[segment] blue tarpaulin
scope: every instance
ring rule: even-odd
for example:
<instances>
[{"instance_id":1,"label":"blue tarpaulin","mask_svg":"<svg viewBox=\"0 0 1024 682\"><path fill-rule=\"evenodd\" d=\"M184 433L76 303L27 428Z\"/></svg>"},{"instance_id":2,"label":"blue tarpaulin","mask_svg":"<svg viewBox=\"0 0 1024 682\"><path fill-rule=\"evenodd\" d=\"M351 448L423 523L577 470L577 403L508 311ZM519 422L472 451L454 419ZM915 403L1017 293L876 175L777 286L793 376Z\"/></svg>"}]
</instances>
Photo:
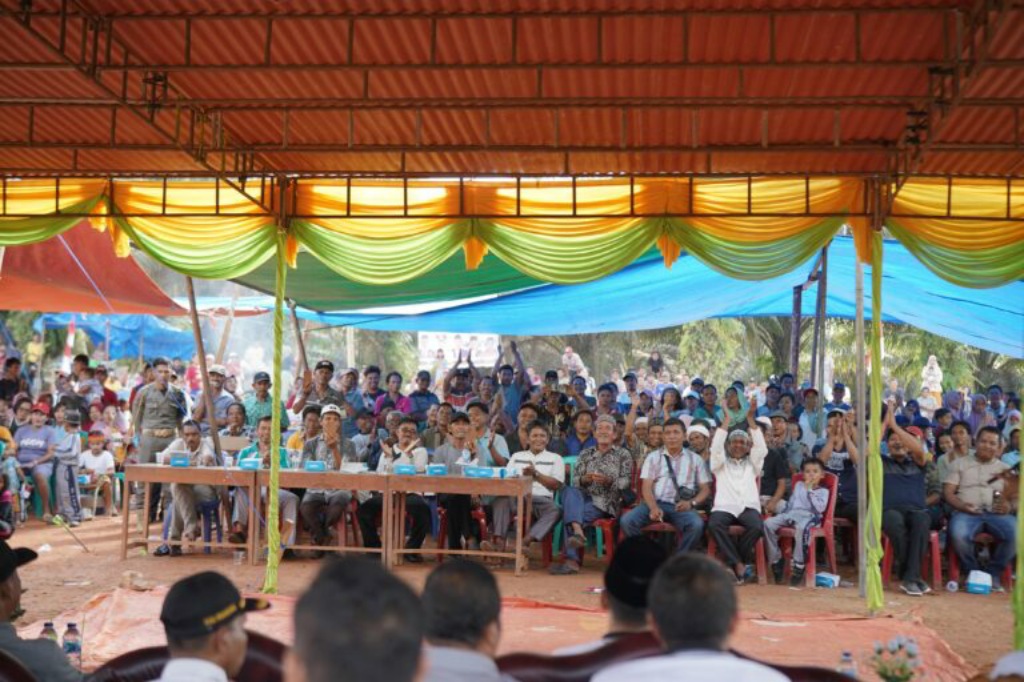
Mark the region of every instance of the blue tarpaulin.
<instances>
[{"instance_id":1,"label":"blue tarpaulin","mask_svg":"<svg viewBox=\"0 0 1024 682\"><path fill-rule=\"evenodd\" d=\"M195 343L192 331L179 329L154 316L148 315L116 315L53 313L40 316L33 324L34 331L41 331L44 325L49 328L67 328L73 316L77 330L84 330L95 344L105 343L109 321L111 348L108 356L112 359L139 357L141 351L146 358L153 358L157 356L191 358L195 353Z\"/></svg>"},{"instance_id":2,"label":"blue tarpaulin","mask_svg":"<svg viewBox=\"0 0 1024 682\"><path fill-rule=\"evenodd\" d=\"M634 263L617 273L589 283L567 286L550 284L453 307L416 314L375 311L371 313L318 313L300 310L298 316L331 325L343 325L376 330L493 333L511 335L546 335L624 331L669 327L707 318L753 316L791 315L793 287L804 282L814 260L782 277L756 282L731 279L684 255L668 270L660 260ZM983 290L961 288L935 276L895 241L886 241L884 256L883 308L885 321L906 323L956 341L1019 358L1024 356L1024 282ZM827 313L830 317L853 318L855 314L855 255L852 237L836 237L829 246ZM813 287L803 297L803 314L814 315L815 295ZM870 319L870 267L865 267L865 316Z\"/></svg>"}]
</instances>

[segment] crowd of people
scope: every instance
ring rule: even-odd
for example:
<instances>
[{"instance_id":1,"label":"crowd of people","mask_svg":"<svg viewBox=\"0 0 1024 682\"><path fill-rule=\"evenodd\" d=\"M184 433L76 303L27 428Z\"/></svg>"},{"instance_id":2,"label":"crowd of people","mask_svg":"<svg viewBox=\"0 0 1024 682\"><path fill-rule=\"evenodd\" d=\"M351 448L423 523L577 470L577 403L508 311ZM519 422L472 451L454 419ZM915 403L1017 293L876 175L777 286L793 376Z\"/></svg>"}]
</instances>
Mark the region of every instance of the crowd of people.
<instances>
[{"instance_id":1,"label":"crowd of people","mask_svg":"<svg viewBox=\"0 0 1024 682\"><path fill-rule=\"evenodd\" d=\"M123 461L151 463L168 453L187 454L198 467L224 465L212 435L237 444L238 459L277 457L284 468L320 461L329 472L347 465L385 473L402 464L424 471L428 464L444 464L453 475L468 465L499 467L534 480L526 552L560 532L561 558L549 568L554 575L580 572L589 526L611 522L628 538L656 530L674 531L678 552L714 546L740 585L755 579L755 549L763 538L774 581L782 582L786 555L779 537L785 528L794 528L790 582L799 585L804 578L807 533L830 515L857 524L860 415L850 406L846 385L834 382L827 397L787 372L762 383L735 381L722 390L698 377L670 376L660 356L597 385L579 355L567 348L560 367L536 376L513 341L485 371L461 353L441 377L422 369L408 386L400 373L373 366L337 369L329 359L319 360L297 380L279 409L284 441L272 444L271 376L254 371L249 391L239 392L230 368L208 365L209 400L203 394L201 381L180 385L190 371L161 358L153 361L125 401L107 387L107 369L76 356L68 376L57 376L51 391L29 396L19 360L8 358L0 384L0 438L5 443L3 515L10 531L16 492L32 486L47 522L57 513L73 526L83 521L81 490L95 491L105 513L116 514L110 499L110 476ZM883 412L883 530L892 545L901 588L913 597L929 592L920 563L931 530L943 530L965 572L984 567L997 590L1014 551L1020 425L1019 397L995 385L966 401L960 391L941 392L941 371L932 357L923 371L920 397L908 400L895 382L867 404ZM448 548L506 551L515 509L508 498L448 494L437 500L446 513ZM280 491L285 558L293 558L297 534L304 531L324 549L337 541L336 526L354 500L349 490ZM151 496L150 518L169 517L168 540L194 540L198 533L198 506L219 499L232 507L232 540L245 541L249 501L220 487L174 484ZM409 494L406 507L411 524L405 548L420 550L431 529L431 509L424 497ZM378 547L379 495L358 493L356 517L366 547ZM975 537L984 531L995 540L991 547L976 547ZM157 555L181 554L179 542L161 546ZM56 510L50 508L50 484L55 485Z\"/></svg>"}]
</instances>

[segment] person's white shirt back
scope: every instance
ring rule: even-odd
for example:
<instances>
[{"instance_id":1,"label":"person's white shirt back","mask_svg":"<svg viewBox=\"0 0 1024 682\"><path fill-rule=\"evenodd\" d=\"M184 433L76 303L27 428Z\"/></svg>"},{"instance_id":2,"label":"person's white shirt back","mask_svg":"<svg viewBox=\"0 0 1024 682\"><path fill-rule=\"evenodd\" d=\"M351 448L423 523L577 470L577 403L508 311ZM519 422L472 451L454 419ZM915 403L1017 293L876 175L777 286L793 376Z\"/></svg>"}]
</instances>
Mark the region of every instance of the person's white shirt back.
<instances>
[{"instance_id":1,"label":"person's white shirt back","mask_svg":"<svg viewBox=\"0 0 1024 682\"><path fill-rule=\"evenodd\" d=\"M97 475L106 475L114 473L115 467L115 461L113 455L108 451L104 450L98 455L93 455L91 450L87 450L82 453L80 460L81 467L88 471Z\"/></svg>"},{"instance_id":2,"label":"person's white shirt back","mask_svg":"<svg viewBox=\"0 0 1024 682\"><path fill-rule=\"evenodd\" d=\"M601 671L592 678L592 682L617 682L632 679L648 682L676 682L681 679L690 682L769 682L789 682L789 678L774 669L762 664L740 658L728 652L705 650L693 650L640 659L612 666Z\"/></svg>"}]
</instances>

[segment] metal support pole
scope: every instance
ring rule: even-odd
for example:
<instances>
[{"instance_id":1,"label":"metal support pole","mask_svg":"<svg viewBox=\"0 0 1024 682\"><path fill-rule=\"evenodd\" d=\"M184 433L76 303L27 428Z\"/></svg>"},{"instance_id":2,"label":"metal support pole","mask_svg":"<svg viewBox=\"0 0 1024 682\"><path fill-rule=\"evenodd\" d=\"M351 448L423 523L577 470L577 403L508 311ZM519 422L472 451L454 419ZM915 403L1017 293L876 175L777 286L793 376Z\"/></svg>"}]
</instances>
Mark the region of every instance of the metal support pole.
<instances>
[{"instance_id":1,"label":"metal support pole","mask_svg":"<svg viewBox=\"0 0 1024 682\"><path fill-rule=\"evenodd\" d=\"M828 245L822 249L821 260L821 270L819 274L818 289L818 304L817 317L820 321L818 349L819 351L817 373L822 395L828 394L828 388L825 384L825 358L827 350L826 345L827 287Z\"/></svg>"},{"instance_id":2,"label":"metal support pole","mask_svg":"<svg viewBox=\"0 0 1024 682\"><path fill-rule=\"evenodd\" d=\"M866 393L866 374L864 364L864 312L863 265L857 255L855 255L856 318L855 323L857 368L856 381L856 425L857 447L860 459L856 469L858 492L858 517L860 525L862 531L867 518L867 474L864 426L866 422L865 417ZM859 549L858 566L858 583L861 598L866 597L866 544L862 539L857 544Z\"/></svg>"},{"instance_id":3,"label":"metal support pole","mask_svg":"<svg viewBox=\"0 0 1024 682\"><path fill-rule=\"evenodd\" d=\"M206 361L206 357L197 310L196 300L192 278L186 275L186 281L190 313L201 374L205 410L210 428L210 433L215 451L220 456L221 449L213 399ZM249 532L256 532L251 528Z\"/></svg>"},{"instance_id":4,"label":"metal support pole","mask_svg":"<svg viewBox=\"0 0 1024 682\"><path fill-rule=\"evenodd\" d=\"M797 380L799 379L800 344L802 311L802 297L803 285L794 287L793 292L793 307L791 319L790 352L790 371Z\"/></svg>"}]
</instances>

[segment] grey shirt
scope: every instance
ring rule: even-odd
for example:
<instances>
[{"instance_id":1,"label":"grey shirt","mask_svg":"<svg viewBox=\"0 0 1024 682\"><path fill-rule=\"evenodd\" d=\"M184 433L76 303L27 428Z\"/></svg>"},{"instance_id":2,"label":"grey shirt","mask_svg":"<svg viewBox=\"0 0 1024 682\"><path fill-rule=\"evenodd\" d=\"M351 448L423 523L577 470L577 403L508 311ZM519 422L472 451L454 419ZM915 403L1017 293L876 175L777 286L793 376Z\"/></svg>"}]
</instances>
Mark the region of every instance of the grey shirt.
<instances>
[{"instance_id":1,"label":"grey shirt","mask_svg":"<svg viewBox=\"0 0 1024 682\"><path fill-rule=\"evenodd\" d=\"M502 674L493 660L484 655L472 650L446 647L438 647L427 645L426 651L429 664L428 669L421 682L510 682L514 679Z\"/></svg>"},{"instance_id":2,"label":"grey shirt","mask_svg":"<svg viewBox=\"0 0 1024 682\"><path fill-rule=\"evenodd\" d=\"M327 445L323 435L319 435L305 442L302 455L302 467L308 461L324 461L327 471L336 471L340 469L341 462L336 462L334 453ZM354 462L359 461L356 449L352 441L342 436L340 440L340 451L342 458L342 462ZM309 489L308 493L328 494L335 491Z\"/></svg>"},{"instance_id":3,"label":"grey shirt","mask_svg":"<svg viewBox=\"0 0 1024 682\"><path fill-rule=\"evenodd\" d=\"M41 681L52 682L80 682L84 679L82 674L71 666L59 645L48 639L19 639L13 623L0 623L0 650L18 660Z\"/></svg>"}]
</instances>

